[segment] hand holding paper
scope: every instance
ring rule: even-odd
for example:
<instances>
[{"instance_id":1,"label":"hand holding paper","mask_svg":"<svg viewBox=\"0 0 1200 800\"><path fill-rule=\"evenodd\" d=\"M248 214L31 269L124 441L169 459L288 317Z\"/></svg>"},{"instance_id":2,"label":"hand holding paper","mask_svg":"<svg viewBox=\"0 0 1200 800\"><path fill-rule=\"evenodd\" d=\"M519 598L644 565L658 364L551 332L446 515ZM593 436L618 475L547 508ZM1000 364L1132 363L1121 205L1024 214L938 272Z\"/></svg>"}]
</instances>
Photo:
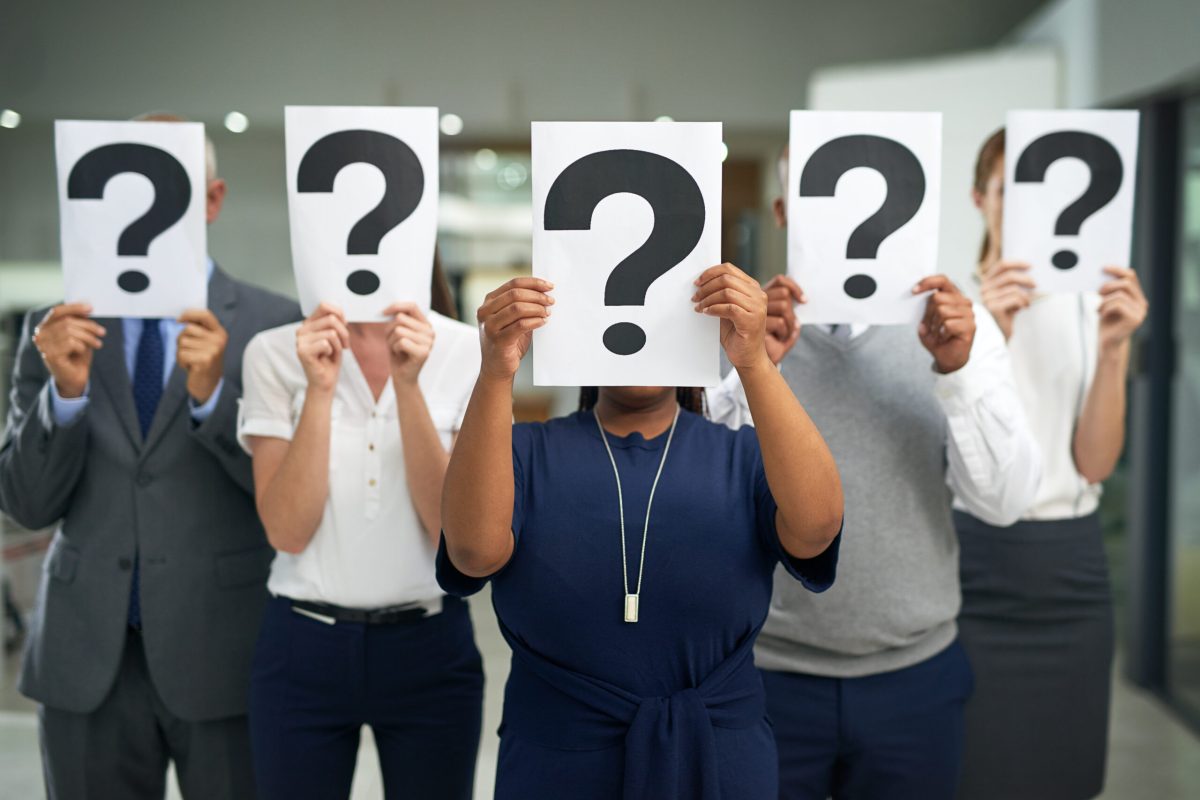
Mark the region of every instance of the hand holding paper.
<instances>
[{"instance_id":1,"label":"hand holding paper","mask_svg":"<svg viewBox=\"0 0 1200 800\"><path fill-rule=\"evenodd\" d=\"M967 363L975 333L975 324L972 302L944 275L933 275L923 279L912 290L914 295L934 291L928 298L924 315L918 329L918 335L923 346L933 355L937 371L943 374L955 372Z\"/></svg>"},{"instance_id":2,"label":"hand holding paper","mask_svg":"<svg viewBox=\"0 0 1200 800\"><path fill-rule=\"evenodd\" d=\"M71 303L55 306L49 310L33 331L33 340L55 383L55 387L62 398L79 398L85 390L88 383L93 352L102 346L102 340L106 333L104 327L88 318L92 308L87 303Z\"/></svg>"},{"instance_id":3,"label":"hand holding paper","mask_svg":"<svg viewBox=\"0 0 1200 800\"><path fill-rule=\"evenodd\" d=\"M185 328L180 333L177 344L176 359L178 366L188 373L187 390L192 399L199 404L205 403L212 395L222 379L224 354L229 335L210 309L188 309L178 319L185 324Z\"/></svg>"},{"instance_id":4,"label":"hand holding paper","mask_svg":"<svg viewBox=\"0 0 1200 800\"><path fill-rule=\"evenodd\" d=\"M1101 287L1100 324L1100 347L1102 354L1125 344L1145 319L1148 312L1148 302L1143 292L1137 274L1131 269L1111 266L1104 268L1104 273L1112 278Z\"/></svg>"},{"instance_id":5,"label":"hand holding paper","mask_svg":"<svg viewBox=\"0 0 1200 800\"><path fill-rule=\"evenodd\" d=\"M349 331L341 308L328 303L321 303L297 330L297 353L303 367L310 391L332 392L336 384L344 349L350 346Z\"/></svg>"},{"instance_id":6,"label":"hand holding paper","mask_svg":"<svg viewBox=\"0 0 1200 800\"><path fill-rule=\"evenodd\" d=\"M416 384L421 370L432 349L435 337L434 329L415 302L395 303L383 312L391 318L387 339L390 356L390 369L393 382L397 384Z\"/></svg>"},{"instance_id":7,"label":"hand holding paper","mask_svg":"<svg viewBox=\"0 0 1200 800\"><path fill-rule=\"evenodd\" d=\"M795 311L795 304L805 304L807 298L800 286L788 275L777 275L768 282L764 288L768 302L765 343L768 355L774 365L778 365L794 345L800 336L801 325Z\"/></svg>"},{"instance_id":8,"label":"hand holding paper","mask_svg":"<svg viewBox=\"0 0 1200 800\"><path fill-rule=\"evenodd\" d=\"M706 269L695 282L698 288L692 298L696 311L720 318L720 340L732 365L737 368L758 366L767 356L765 345L767 309L767 295L755 280L729 262Z\"/></svg>"},{"instance_id":9,"label":"hand holding paper","mask_svg":"<svg viewBox=\"0 0 1200 800\"><path fill-rule=\"evenodd\" d=\"M514 278L487 295L476 316L481 330L482 372L494 378L510 379L515 375L521 360L531 345L533 331L543 326L550 315L554 299L547 293L554 288L551 282L538 278Z\"/></svg>"}]
</instances>

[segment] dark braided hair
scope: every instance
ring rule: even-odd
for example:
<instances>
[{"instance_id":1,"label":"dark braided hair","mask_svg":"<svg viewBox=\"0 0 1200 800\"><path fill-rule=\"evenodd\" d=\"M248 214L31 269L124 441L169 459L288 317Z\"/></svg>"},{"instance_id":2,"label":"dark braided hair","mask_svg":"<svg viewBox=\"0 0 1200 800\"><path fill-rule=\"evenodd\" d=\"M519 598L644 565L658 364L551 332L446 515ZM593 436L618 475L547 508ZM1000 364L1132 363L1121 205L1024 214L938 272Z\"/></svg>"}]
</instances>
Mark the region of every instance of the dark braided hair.
<instances>
[{"instance_id":1,"label":"dark braided hair","mask_svg":"<svg viewBox=\"0 0 1200 800\"><path fill-rule=\"evenodd\" d=\"M705 393L702 388L692 387L677 387L676 392L676 400L683 409L706 417L705 398ZM593 409L598 401L599 395L599 387L580 387L579 411L589 411Z\"/></svg>"}]
</instances>

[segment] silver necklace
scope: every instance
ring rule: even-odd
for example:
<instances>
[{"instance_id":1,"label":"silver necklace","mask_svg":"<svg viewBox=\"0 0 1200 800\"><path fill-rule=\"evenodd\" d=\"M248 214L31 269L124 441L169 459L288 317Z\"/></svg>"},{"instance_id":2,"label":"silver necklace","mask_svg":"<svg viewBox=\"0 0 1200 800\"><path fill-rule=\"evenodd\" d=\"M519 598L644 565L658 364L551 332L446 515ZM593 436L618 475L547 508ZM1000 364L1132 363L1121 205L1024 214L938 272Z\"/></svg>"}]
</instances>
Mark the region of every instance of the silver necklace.
<instances>
[{"instance_id":1,"label":"silver necklace","mask_svg":"<svg viewBox=\"0 0 1200 800\"><path fill-rule=\"evenodd\" d=\"M637 580L634 592L630 593L629 586L622 487L618 467L597 411L593 407L593 413L599 432L612 466L617 486L620 521L622 564L622 573L624 589L624 621L629 624L638 622L639 598L643 575L650 514L655 491L663 470L679 417L679 406L677 405L661 460L651 488L645 516Z\"/></svg>"}]
</instances>

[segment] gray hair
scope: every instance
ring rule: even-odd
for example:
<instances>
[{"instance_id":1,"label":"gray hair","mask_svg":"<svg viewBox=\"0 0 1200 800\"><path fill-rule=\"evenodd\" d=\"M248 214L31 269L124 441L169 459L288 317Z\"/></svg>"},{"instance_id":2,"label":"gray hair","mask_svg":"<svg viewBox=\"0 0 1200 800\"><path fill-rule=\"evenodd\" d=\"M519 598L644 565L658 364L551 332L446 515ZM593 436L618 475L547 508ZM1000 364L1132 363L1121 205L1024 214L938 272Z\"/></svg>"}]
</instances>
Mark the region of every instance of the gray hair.
<instances>
[{"instance_id":1,"label":"gray hair","mask_svg":"<svg viewBox=\"0 0 1200 800\"><path fill-rule=\"evenodd\" d=\"M204 137L205 153L206 181L212 181L218 177L218 163L214 144L206 132ZM179 122L188 122L188 119L176 113L164 111L153 111L140 114L133 118L136 121Z\"/></svg>"}]
</instances>

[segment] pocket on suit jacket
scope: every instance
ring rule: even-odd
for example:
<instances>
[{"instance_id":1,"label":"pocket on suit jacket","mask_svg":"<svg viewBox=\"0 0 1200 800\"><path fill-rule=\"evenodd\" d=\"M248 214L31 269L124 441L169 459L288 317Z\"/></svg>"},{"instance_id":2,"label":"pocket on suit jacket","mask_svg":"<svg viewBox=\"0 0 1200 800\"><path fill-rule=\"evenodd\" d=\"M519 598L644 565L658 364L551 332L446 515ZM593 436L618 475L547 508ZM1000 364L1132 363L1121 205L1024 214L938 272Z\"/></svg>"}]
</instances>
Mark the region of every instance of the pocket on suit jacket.
<instances>
[{"instance_id":1,"label":"pocket on suit jacket","mask_svg":"<svg viewBox=\"0 0 1200 800\"><path fill-rule=\"evenodd\" d=\"M256 584L265 586L267 575L274 552L270 547L257 547L252 549L217 556L215 562L218 585L227 588L234 588Z\"/></svg>"},{"instance_id":2,"label":"pocket on suit jacket","mask_svg":"<svg viewBox=\"0 0 1200 800\"><path fill-rule=\"evenodd\" d=\"M74 547L65 543L61 538L56 538L53 545L52 550L47 560L47 569L50 575L64 583L71 583L75 578L78 562L80 555L78 550Z\"/></svg>"}]
</instances>

